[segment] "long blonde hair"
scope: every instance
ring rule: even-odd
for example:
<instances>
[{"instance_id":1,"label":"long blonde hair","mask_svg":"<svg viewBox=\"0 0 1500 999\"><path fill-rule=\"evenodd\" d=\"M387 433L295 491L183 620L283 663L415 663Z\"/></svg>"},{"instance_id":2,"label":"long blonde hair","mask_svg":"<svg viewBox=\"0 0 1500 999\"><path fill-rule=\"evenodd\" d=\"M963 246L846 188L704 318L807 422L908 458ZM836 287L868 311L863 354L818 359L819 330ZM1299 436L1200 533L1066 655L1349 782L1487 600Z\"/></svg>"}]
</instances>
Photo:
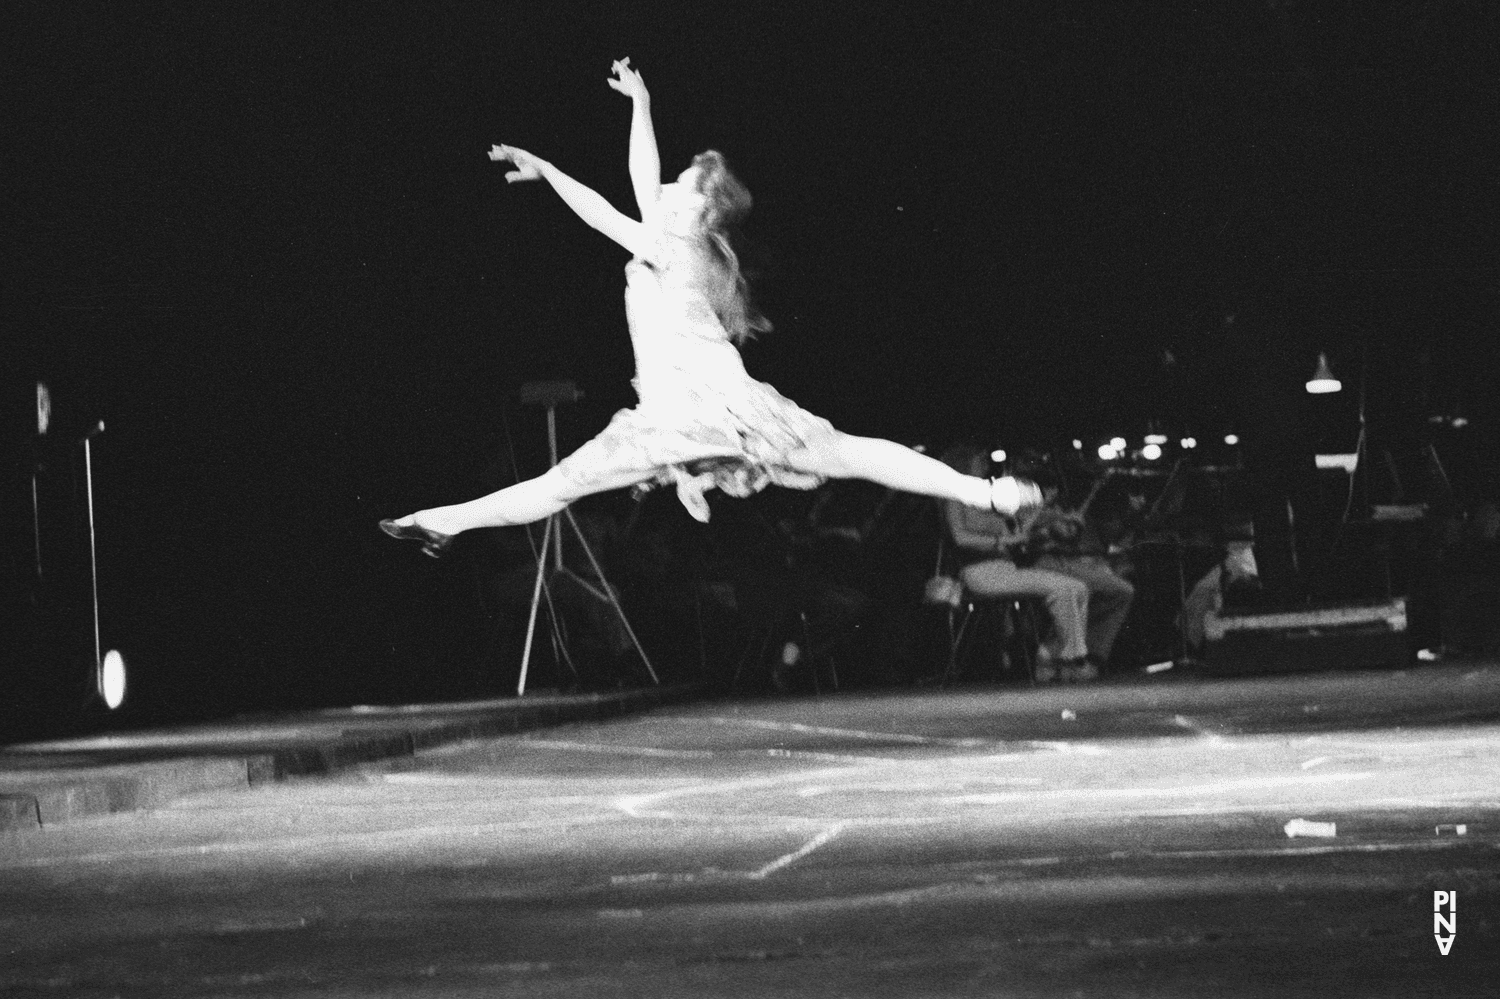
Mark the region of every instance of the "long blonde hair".
<instances>
[{"instance_id":1,"label":"long blonde hair","mask_svg":"<svg viewBox=\"0 0 1500 999\"><path fill-rule=\"evenodd\" d=\"M759 332L769 331L773 325L753 306L749 286L733 244L731 232L747 215L753 203L749 191L730 169L722 154L713 149L696 155L692 163L699 168L696 189L707 200L700 220L705 262L704 285L709 301L734 343L741 344Z\"/></svg>"}]
</instances>

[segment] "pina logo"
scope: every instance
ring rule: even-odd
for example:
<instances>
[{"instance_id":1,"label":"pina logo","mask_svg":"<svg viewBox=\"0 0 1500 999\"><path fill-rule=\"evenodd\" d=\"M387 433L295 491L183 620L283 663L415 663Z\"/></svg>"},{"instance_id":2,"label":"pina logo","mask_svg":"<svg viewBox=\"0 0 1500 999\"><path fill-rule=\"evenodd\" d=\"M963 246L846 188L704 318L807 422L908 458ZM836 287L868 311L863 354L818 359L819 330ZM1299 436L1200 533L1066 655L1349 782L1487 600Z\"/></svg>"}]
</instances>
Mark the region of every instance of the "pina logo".
<instances>
[{"instance_id":1,"label":"pina logo","mask_svg":"<svg viewBox=\"0 0 1500 999\"><path fill-rule=\"evenodd\" d=\"M1457 891L1434 891L1434 934L1440 953L1444 956L1448 955L1456 937L1456 913Z\"/></svg>"}]
</instances>

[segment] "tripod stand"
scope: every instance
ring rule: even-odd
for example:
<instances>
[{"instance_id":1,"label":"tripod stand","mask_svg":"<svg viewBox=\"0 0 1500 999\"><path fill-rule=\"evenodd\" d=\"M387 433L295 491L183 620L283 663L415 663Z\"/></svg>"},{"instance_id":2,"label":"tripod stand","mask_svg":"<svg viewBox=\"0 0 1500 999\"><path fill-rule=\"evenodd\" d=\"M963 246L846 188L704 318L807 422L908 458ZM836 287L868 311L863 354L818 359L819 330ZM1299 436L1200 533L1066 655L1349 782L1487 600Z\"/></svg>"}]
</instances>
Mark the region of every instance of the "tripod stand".
<instances>
[{"instance_id":1,"label":"tripod stand","mask_svg":"<svg viewBox=\"0 0 1500 999\"><path fill-rule=\"evenodd\" d=\"M524 695L540 602L545 590L549 609L555 626L558 621L558 612L552 598L550 580L563 575L594 599L607 603L613 608L631 643L639 654L653 683L660 682L625 613L614 588L608 583L601 566L570 509L566 508L547 518L541 546L537 553L537 568L517 689L518 695ZM572 381L557 382L532 382L522 386L520 395L523 404L540 405L546 407L550 465L555 466L558 462L556 411L558 404L576 402L583 395ZM580 547L586 556L600 585L596 586L564 566L562 551L562 517L570 524ZM556 645L560 655L573 670L571 656L559 628Z\"/></svg>"}]
</instances>

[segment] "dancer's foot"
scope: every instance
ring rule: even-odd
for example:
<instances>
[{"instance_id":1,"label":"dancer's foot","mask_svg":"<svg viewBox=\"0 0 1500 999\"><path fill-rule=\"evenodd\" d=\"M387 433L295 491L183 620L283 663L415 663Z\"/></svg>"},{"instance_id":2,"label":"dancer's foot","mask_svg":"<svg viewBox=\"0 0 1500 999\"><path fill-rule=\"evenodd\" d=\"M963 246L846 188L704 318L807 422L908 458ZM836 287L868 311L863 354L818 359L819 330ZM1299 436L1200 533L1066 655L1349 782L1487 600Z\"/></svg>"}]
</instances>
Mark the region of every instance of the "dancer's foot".
<instances>
[{"instance_id":1,"label":"dancer's foot","mask_svg":"<svg viewBox=\"0 0 1500 999\"><path fill-rule=\"evenodd\" d=\"M421 542L423 553L434 558L441 557L451 546L456 536L430 530L417 523L415 515L410 515L399 520L385 519L379 522L380 529L390 536L404 540L416 540Z\"/></svg>"},{"instance_id":2,"label":"dancer's foot","mask_svg":"<svg viewBox=\"0 0 1500 999\"><path fill-rule=\"evenodd\" d=\"M1023 509L1042 505L1043 497L1040 487L1028 480L1009 476L990 479L990 507L997 513L1010 517Z\"/></svg>"}]
</instances>

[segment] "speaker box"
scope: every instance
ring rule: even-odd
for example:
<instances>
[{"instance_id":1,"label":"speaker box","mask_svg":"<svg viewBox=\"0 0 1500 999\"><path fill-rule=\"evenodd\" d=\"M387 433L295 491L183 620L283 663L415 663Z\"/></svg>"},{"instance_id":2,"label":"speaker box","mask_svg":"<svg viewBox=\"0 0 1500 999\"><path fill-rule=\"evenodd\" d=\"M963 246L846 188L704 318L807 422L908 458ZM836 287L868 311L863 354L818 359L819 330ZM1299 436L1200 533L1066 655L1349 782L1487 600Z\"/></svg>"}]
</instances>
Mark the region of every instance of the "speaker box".
<instances>
[{"instance_id":1,"label":"speaker box","mask_svg":"<svg viewBox=\"0 0 1500 999\"><path fill-rule=\"evenodd\" d=\"M1299 610L1209 615L1205 623L1205 642L1201 659L1202 668L1208 673L1224 675L1277 673L1332 669L1372 668L1401 664L1408 658L1405 598Z\"/></svg>"}]
</instances>

